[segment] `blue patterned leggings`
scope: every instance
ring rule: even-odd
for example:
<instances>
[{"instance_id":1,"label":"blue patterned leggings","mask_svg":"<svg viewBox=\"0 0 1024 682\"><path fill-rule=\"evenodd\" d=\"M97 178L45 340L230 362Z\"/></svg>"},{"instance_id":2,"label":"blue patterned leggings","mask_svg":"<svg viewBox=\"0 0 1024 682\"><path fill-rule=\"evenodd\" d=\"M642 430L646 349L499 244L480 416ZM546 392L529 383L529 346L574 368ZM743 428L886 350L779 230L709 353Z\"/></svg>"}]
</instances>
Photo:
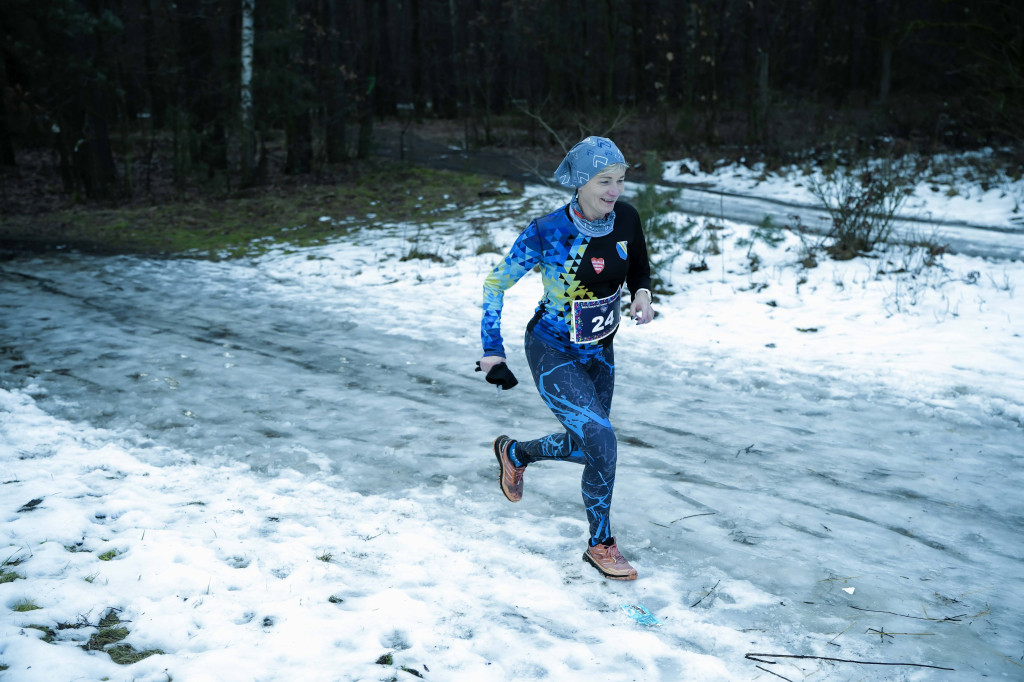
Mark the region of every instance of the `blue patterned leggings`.
<instances>
[{"instance_id":1,"label":"blue patterned leggings","mask_svg":"<svg viewBox=\"0 0 1024 682\"><path fill-rule=\"evenodd\" d=\"M578 360L547 345L527 331L525 345L526 355L540 396L565 428L565 432L553 434L531 441L518 442L515 447L516 458L523 464L544 460L570 461L583 465L582 496L588 519L592 545L612 537L610 522L610 508L614 484L617 454L616 438L609 417L614 386L614 353L610 344L589 360Z\"/></svg>"}]
</instances>

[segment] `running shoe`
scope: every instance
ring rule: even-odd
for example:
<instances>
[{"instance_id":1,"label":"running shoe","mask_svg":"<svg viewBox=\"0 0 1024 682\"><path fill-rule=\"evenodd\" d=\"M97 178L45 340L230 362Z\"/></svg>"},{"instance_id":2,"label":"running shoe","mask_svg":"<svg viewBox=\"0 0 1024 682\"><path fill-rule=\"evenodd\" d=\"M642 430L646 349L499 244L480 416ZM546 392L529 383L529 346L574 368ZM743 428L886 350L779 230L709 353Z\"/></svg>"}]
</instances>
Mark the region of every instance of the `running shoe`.
<instances>
[{"instance_id":1,"label":"running shoe","mask_svg":"<svg viewBox=\"0 0 1024 682\"><path fill-rule=\"evenodd\" d=\"M506 435L501 435L494 440L493 449L499 465L499 481L503 493L510 502L517 502L522 499L523 489L523 473L526 467L515 467L509 456L509 451L514 441Z\"/></svg>"},{"instance_id":2,"label":"running shoe","mask_svg":"<svg viewBox=\"0 0 1024 682\"><path fill-rule=\"evenodd\" d=\"M605 578L617 580L637 580L637 572L619 552L614 537L607 544L600 544L588 547L583 556L583 560L593 565Z\"/></svg>"}]
</instances>

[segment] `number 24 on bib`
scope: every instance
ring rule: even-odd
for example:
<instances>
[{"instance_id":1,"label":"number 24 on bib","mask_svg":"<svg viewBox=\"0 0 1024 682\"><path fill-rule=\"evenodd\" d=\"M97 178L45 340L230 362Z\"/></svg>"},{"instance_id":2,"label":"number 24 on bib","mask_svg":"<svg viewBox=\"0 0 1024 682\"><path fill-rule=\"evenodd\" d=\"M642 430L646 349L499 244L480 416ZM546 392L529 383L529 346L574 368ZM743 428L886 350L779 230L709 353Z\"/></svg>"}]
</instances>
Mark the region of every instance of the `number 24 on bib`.
<instances>
[{"instance_id":1,"label":"number 24 on bib","mask_svg":"<svg viewBox=\"0 0 1024 682\"><path fill-rule=\"evenodd\" d=\"M573 300L572 305L572 320L571 339L573 343L592 343L600 340L612 334L619 324L620 320L619 302L621 289L614 294L606 298L590 300Z\"/></svg>"}]
</instances>

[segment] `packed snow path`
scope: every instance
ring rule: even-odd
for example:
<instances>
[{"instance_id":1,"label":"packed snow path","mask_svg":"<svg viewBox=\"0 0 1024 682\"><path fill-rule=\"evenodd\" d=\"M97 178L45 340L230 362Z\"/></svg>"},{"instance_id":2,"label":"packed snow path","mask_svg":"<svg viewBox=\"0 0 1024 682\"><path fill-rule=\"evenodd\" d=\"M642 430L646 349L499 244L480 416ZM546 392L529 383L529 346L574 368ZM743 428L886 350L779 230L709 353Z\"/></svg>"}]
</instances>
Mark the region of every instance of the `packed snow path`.
<instances>
[{"instance_id":1,"label":"packed snow path","mask_svg":"<svg viewBox=\"0 0 1024 682\"><path fill-rule=\"evenodd\" d=\"M516 575L539 565L560 578L573 613L541 613L498 585L481 595L485 624L523 647L511 658L532 660L526 669L493 653L507 675L560 678L544 642L587 640L587 630L609 623L632 632L617 605L642 603L663 622L650 641L622 641L628 660L605 638L584 672L621 664L624 679L679 679L680 670L701 671L692 656L721 664L703 669L707 679L774 679L756 666L796 679L1021 679L1024 623L1022 470L1019 378L964 369L963 385L947 399L850 366L845 359L776 367L774 338L756 338L738 350L678 346L694 330L624 328L616 342L619 377L612 414L621 446L612 522L621 548L642 574L635 585L601 582L580 560L586 530L575 467L543 464L527 469L525 501L513 507L499 493L490 442L499 432L529 439L557 428L530 386L518 335L537 295L526 282L509 298L504 337L523 387L499 396L471 370L478 355L478 286L489 261L469 258L460 266L398 265L372 283L351 267L361 257L372 270L378 246L338 247L260 261L229 263L58 255L14 260L0 266L0 372L3 389L28 393L44 411L66 422L104 429L141 460L161 464L166 452L185 453L199 462L244 462L269 479L285 468L311 476L327 475L346 491L392 500L414 497L461 539L461 549ZM877 667L810 660L769 665L747 660L745 653L794 654L953 668ZM682 309L666 300L664 326ZM4 496L5 513L27 501ZM317 277L337 266L352 277ZM444 548L421 561L445 561ZM454 586L436 586L440 602Z\"/></svg>"}]
</instances>

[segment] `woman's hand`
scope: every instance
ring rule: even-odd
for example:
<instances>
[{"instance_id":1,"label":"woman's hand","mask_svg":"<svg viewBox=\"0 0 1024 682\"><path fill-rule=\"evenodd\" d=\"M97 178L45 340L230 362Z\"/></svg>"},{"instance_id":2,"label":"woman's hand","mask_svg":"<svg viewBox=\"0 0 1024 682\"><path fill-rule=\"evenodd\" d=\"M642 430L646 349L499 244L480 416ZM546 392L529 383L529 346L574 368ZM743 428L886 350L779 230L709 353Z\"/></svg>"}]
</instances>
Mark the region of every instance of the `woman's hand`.
<instances>
[{"instance_id":1,"label":"woman's hand","mask_svg":"<svg viewBox=\"0 0 1024 682\"><path fill-rule=\"evenodd\" d=\"M508 367L504 358L496 356L484 356L481 360L477 362L477 371L483 372L488 383L497 385L499 392L503 390L509 390L519 384L518 381L514 375Z\"/></svg>"},{"instance_id":2,"label":"woman's hand","mask_svg":"<svg viewBox=\"0 0 1024 682\"><path fill-rule=\"evenodd\" d=\"M499 364L507 362L505 358L498 356L483 356L479 362L480 370L485 374L490 371L491 368Z\"/></svg>"},{"instance_id":3,"label":"woman's hand","mask_svg":"<svg viewBox=\"0 0 1024 682\"><path fill-rule=\"evenodd\" d=\"M630 308L630 315L636 324L646 324L653 320L654 314L652 303L651 296L648 290L644 289L637 292L633 299Z\"/></svg>"}]
</instances>

